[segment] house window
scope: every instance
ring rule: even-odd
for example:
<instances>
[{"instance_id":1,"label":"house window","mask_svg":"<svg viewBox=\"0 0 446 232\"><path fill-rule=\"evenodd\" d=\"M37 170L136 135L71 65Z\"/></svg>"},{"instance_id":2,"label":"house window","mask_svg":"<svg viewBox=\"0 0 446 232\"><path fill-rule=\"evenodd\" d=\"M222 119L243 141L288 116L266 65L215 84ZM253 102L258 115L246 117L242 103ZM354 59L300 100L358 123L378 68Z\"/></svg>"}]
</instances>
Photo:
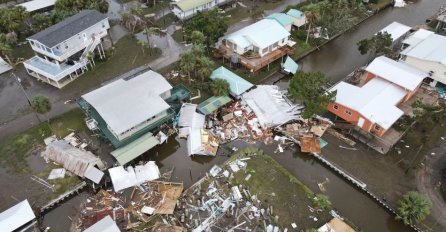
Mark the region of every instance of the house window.
<instances>
[{"instance_id":1,"label":"house window","mask_svg":"<svg viewBox=\"0 0 446 232\"><path fill-rule=\"evenodd\" d=\"M102 27L105 28L105 23L102 23Z\"/></svg>"},{"instance_id":2,"label":"house window","mask_svg":"<svg viewBox=\"0 0 446 232\"><path fill-rule=\"evenodd\" d=\"M333 109L338 110L339 108L339 106L335 104L333 105Z\"/></svg>"},{"instance_id":3,"label":"house window","mask_svg":"<svg viewBox=\"0 0 446 232\"><path fill-rule=\"evenodd\" d=\"M351 116L352 114L352 112L348 110L345 110L345 113Z\"/></svg>"},{"instance_id":4,"label":"house window","mask_svg":"<svg viewBox=\"0 0 446 232\"><path fill-rule=\"evenodd\" d=\"M275 48L278 46L278 42L275 42L273 45L274 49Z\"/></svg>"},{"instance_id":5,"label":"house window","mask_svg":"<svg viewBox=\"0 0 446 232\"><path fill-rule=\"evenodd\" d=\"M374 125L374 129L377 131L380 131L381 129L382 128L378 125Z\"/></svg>"},{"instance_id":6,"label":"house window","mask_svg":"<svg viewBox=\"0 0 446 232\"><path fill-rule=\"evenodd\" d=\"M282 39L282 43L285 43L285 39L286 38Z\"/></svg>"},{"instance_id":7,"label":"house window","mask_svg":"<svg viewBox=\"0 0 446 232\"><path fill-rule=\"evenodd\" d=\"M263 49L262 52L263 54L268 52L268 47L267 47Z\"/></svg>"}]
</instances>

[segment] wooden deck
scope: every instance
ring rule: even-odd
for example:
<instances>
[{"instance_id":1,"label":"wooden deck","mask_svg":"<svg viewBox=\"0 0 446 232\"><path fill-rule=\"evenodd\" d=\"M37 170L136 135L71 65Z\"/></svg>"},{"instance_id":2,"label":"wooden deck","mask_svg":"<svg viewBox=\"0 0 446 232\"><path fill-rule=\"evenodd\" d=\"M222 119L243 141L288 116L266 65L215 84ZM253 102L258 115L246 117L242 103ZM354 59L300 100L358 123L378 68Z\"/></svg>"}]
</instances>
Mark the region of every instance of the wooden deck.
<instances>
[{"instance_id":1,"label":"wooden deck","mask_svg":"<svg viewBox=\"0 0 446 232\"><path fill-rule=\"evenodd\" d=\"M269 53L262 57L259 56L255 57L246 57L239 54L239 63L251 72L255 72L259 70L280 58L287 55L294 55L296 48L285 45ZM234 52L222 44L219 48L220 55L229 60Z\"/></svg>"}]
</instances>

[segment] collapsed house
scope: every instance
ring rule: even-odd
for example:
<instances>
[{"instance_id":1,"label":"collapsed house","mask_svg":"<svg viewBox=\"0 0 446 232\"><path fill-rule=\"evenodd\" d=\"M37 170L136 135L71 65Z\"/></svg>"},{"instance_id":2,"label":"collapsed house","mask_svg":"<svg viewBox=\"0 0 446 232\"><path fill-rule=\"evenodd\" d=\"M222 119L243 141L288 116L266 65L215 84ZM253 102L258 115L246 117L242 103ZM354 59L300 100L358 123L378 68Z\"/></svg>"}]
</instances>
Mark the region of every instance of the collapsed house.
<instances>
[{"instance_id":1,"label":"collapsed house","mask_svg":"<svg viewBox=\"0 0 446 232\"><path fill-rule=\"evenodd\" d=\"M136 165L134 169L132 166L128 166L126 171L123 166L120 166L108 169L110 176L115 192L118 192L127 188L140 185L145 182L155 180L160 177L160 172L158 167L154 161L150 161L143 165Z\"/></svg>"},{"instance_id":2,"label":"collapsed house","mask_svg":"<svg viewBox=\"0 0 446 232\"><path fill-rule=\"evenodd\" d=\"M82 178L86 178L92 181L97 184L100 182L104 174L101 170L105 170L105 166L101 159L92 153L88 151L82 150L73 146L66 141L62 140L56 140L47 145L46 150L41 154L46 160L50 160L62 166L67 170L72 173Z\"/></svg>"},{"instance_id":3,"label":"collapsed house","mask_svg":"<svg viewBox=\"0 0 446 232\"><path fill-rule=\"evenodd\" d=\"M285 95L286 91L281 91L278 86L270 85L258 85L257 88L251 90L247 92L242 95L242 99L254 112L257 117L258 121L262 128L274 127L288 122L292 120L300 119L300 113L303 106L291 103L291 101Z\"/></svg>"}]
</instances>

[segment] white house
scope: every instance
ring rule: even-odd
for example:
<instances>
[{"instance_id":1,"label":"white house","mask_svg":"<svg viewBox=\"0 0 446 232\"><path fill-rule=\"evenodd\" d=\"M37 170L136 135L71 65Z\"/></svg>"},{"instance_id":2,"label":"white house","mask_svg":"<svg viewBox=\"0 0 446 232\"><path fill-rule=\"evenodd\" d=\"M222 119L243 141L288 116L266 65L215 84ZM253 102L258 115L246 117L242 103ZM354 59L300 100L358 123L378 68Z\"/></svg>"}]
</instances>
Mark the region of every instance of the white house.
<instances>
[{"instance_id":1,"label":"white house","mask_svg":"<svg viewBox=\"0 0 446 232\"><path fill-rule=\"evenodd\" d=\"M290 16L293 22L293 25L299 28L306 24L306 17L304 13L303 12L296 9L290 9L286 14Z\"/></svg>"},{"instance_id":2,"label":"white house","mask_svg":"<svg viewBox=\"0 0 446 232\"><path fill-rule=\"evenodd\" d=\"M395 46L401 43L401 41L405 39L409 34L411 29L412 28L408 26L397 22L393 22L387 26L380 31L381 32L383 33L386 32L391 35L392 42L393 46Z\"/></svg>"},{"instance_id":3,"label":"white house","mask_svg":"<svg viewBox=\"0 0 446 232\"><path fill-rule=\"evenodd\" d=\"M87 69L87 65L90 62L88 58L89 54L97 49L98 53L101 58L105 56L101 40L108 35L109 24L107 16L94 10L84 10L79 13L64 20L38 33L33 35L27 39L33 50L35 51L36 55L23 63L29 75L33 76L40 80L59 88L61 88L75 79Z\"/></svg>"},{"instance_id":4,"label":"white house","mask_svg":"<svg viewBox=\"0 0 446 232\"><path fill-rule=\"evenodd\" d=\"M431 86L435 86L438 82L446 84L446 36L438 35L433 32L422 29L420 29L403 41L403 49L401 53L401 60L405 63L424 71L428 73L430 78L432 79Z\"/></svg>"},{"instance_id":5,"label":"white house","mask_svg":"<svg viewBox=\"0 0 446 232\"><path fill-rule=\"evenodd\" d=\"M176 1L172 2L172 11L176 17L180 19L180 20L184 20L192 17L200 11L207 11L212 9L220 5L227 3L232 0L179 0L181 1Z\"/></svg>"},{"instance_id":6,"label":"white house","mask_svg":"<svg viewBox=\"0 0 446 232\"><path fill-rule=\"evenodd\" d=\"M232 51L242 56L245 52L251 51L255 54L257 54L261 57L283 46L288 45L292 47L295 43L289 39L290 33L279 22L274 19L264 19L245 27L222 38L221 43ZM293 42L293 45L289 44Z\"/></svg>"}]
</instances>

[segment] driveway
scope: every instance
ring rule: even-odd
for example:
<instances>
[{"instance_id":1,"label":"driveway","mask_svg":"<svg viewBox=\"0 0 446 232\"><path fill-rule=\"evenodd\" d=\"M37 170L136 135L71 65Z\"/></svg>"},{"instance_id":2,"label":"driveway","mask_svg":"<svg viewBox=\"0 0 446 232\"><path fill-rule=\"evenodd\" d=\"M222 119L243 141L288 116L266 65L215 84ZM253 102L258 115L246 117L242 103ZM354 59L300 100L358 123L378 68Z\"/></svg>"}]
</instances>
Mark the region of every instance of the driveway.
<instances>
[{"instance_id":1,"label":"driveway","mask_svg":"<svg viewBox=\"0 0 446 232\"><path fill-rule=\"evenodd\" d=\"M429 198L432 203L431 214L443 228L446 228L446 202L442 196L440 190L441 184L446 184L446 183L441 183L441 173L443 168L446 163L446 141L442 139L439 143L439 146L435 148L426 155L426 159L422 168L418 169L416 176L416 181L418 190L423 194Z\"/></svg>"}]
</instances>

